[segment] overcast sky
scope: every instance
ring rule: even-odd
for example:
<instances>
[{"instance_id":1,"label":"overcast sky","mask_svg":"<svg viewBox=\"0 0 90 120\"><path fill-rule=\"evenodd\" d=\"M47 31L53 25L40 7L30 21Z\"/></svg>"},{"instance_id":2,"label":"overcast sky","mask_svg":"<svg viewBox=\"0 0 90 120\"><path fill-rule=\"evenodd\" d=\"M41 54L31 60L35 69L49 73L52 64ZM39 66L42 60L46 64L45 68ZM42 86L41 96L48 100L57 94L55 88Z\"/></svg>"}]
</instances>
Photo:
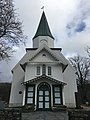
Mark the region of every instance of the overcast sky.
<instances>
[{"instance_id":1,"label":"overcast sky","mask_svg":"<svg viewBox=\"0 0 90 120\"><path fill-rule=\"evenodd\" d=\"M55 39L55 47L60 47L63 49L62 52L66 57L71 56L73 56L77 54L84 55L86 55L85 48L86 50L87 46L90 46L90 0L14 0L15 9L17 9L17 13L19 14L19 19L23 22L23 26L24 34L28 36L27 45L27 47L32 47L32 39L35 33L38 26L39 21L42 13L42 11L41 7L44 6L44 10L50 27L52 33ZM17 51L11 59L12 60L8 62L2 61L0 63L0 71L2 72L0 76L1 81L11 81L11 73L10 75L11 70L15 65L21 58L25 53L25 47L21 47L19 48L15 47L13 48Z\"/></svg>"}]
</instances>

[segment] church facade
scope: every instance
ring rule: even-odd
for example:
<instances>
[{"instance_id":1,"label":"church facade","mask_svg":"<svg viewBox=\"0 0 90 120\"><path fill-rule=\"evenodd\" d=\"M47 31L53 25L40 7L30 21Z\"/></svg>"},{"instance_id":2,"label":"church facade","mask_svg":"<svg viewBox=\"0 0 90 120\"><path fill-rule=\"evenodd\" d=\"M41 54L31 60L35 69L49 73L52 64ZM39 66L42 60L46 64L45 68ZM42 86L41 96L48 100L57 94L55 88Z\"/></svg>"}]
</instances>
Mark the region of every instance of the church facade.
<instances>
[{"instance_id":1,"label":"church facade","mask_svg":"<svg viewBox=\"0 0 90 120\"><path fill-rule=\"evenodd\" d=\"M33 48L26 48L26 53L23 57L16 65L13 69L12 71L13 75L13 79L12 84L10 98L9 106L11 107L24 106L24 105L35 106L35 109L38 110L51 110L53 107L58 106L64 105L68 107L74 107L76 106L75 99L75 92L77 92L76 79L75 71L74 69L69 62L64 56L61 52L62 49L60 48L54 48L54 38L50 30L46 17L44 12L43 12L39 23L38 28L34 37L33 38Z\"/></svg>"}]
</instances>

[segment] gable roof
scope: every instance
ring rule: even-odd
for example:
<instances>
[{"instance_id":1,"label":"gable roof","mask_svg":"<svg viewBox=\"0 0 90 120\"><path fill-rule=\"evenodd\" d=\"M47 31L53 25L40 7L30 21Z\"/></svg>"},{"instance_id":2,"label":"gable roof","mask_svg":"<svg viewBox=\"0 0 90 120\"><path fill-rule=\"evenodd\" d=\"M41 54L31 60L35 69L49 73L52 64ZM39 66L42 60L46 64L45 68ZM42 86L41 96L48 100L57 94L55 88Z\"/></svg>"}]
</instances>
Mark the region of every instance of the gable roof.
<instances>
[{"instance_id":1,"label":"gable roof","mask_svg":"<svg viewBox=\"0 0 90 120\"><path fill-rule=\"evenodd\" d=\"M23 69L25 66L23 66L26 63L30 62L32 60L43 50L46 50L50 55L56 59L56 61L58 61L58 63L61 63L63 65L63 73L64 71L67 68L67 65L70 65L71 67L75 71L74 69L68 61L63 55L60 51L59 54L49 48L46 44L41 45L38 49L35 50L34 52L31 53L31 52L27 52L24 56L16 65L13 69L12 72L17 66L21 66ZM23 70L24 70L24 69Z\"/></svg>"},{"instance_id":2,"label":"gable roof","mask_svg":"<svg viewBox=\"0 0 90 120\"><path fill-rule=\"evenodd\" d=\"M32 56L30 56L30 57L27 62L26 60L25 62L20 64L20 65L24 71L26 63L28 63L34 59L41 51L45 50L56 60L52 62L58 61L57 62L58 64L62 64L63 65L62 68L63 71L61 72L65 72L64 71L68 65L66 58L62 56L61 51L59 55L48 47L46 44L44 44L38 48ZM40 63L41 63L41 62L40 61Z\"/></svg>"},{"instance_id":3,"label":"gable roof","mask_svg":"<svg viewBox=\"0 0 90 120\"><path fill-rule=\"evenodd\" d=\"M57 54L53 51L45 44L44 44L38 48L35 53L36 54L32 54L34 55L28 60L30 61L36 57L42 50L46 50L50 55L58 61L62 63L63 65L67 65L67 60L66 62L65 58L62 57L61 53L60 51L60 55ZM60 56L61 54L61 58Z\"/></svg>"},{"instance_id":4,"label":"gable roof","mask_svg":"<svg viewBox=\"0 0 90 120\"><path fill-rule=\"evenodd\" d=\"M64 85L66 85L68 84L61 81L55 79L45 75L41 75L41 76L36 77L32 79L22 83L22 84L26 85L25 84L31 83L44 78L45 80L45 78L56 83Z\"/></svg>"},{"instance_id":5,"label":"gable roof","mask_svg":"<svg viewBox=\"0 0 90 120\"><path fill-rule=\"evenodd\" d=\"M54 39L54 37L53 37L48 24L44 11L43 12L39 25L35 35L33 38L33 39L39 36L48 36Z\"/></svg>"}]
</instances>

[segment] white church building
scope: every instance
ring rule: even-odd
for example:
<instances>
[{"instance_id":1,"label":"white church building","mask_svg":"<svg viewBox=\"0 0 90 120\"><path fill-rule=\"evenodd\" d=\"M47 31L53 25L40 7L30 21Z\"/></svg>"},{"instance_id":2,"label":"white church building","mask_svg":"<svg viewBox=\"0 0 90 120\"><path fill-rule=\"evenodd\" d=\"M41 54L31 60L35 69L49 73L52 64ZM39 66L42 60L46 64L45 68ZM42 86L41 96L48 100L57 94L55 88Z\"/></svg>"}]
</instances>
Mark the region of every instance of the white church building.
<instances>
[{"instance_id":1,"label":"white church building","mask_svg":"<svg viewBox=\"0 0 90 120\"><path fill-rule=\"evenodd\" d=\"M69 62L64 56L61 52L62 49L60 48L54 48L54 38L50 30L44 11L43 11L40 22L39 23L38 28L34 37L33 38L33 48L26 48L26 53L23 57L16 65L13 69L12 71L13 75L10 98L9 106L12 107L23 106L27 105L31 106L35 106L36 110L50 110L54 107L56 106L60 106L64 105L68 107L74 107L76 106L75 99L75 92L77 92L76 77L74 68L73 68Z\"/></svg>"}]
</instances>

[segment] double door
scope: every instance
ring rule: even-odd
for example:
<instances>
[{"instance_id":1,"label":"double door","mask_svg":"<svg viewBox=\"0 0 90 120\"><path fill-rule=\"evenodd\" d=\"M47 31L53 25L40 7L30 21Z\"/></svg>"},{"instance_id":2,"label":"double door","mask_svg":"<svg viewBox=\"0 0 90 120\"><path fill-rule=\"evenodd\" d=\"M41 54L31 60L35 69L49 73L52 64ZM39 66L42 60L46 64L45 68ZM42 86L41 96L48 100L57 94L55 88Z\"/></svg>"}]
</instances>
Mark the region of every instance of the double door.
<instances>
[{"instance_id":1,"label":"double door","mask_svg":"<svg viewBox=\"0 0 90 120\"><path fill-rule=\"evenodd\" d=\"M38 98L37 103L38 101L37 106L39 110L49 110L51 107L51 102L50 97L51 99L50 95L50 91L49 87L45 84L43 84L38 90L38 97L37 95Z\"/></svg>"}]
</instances>

